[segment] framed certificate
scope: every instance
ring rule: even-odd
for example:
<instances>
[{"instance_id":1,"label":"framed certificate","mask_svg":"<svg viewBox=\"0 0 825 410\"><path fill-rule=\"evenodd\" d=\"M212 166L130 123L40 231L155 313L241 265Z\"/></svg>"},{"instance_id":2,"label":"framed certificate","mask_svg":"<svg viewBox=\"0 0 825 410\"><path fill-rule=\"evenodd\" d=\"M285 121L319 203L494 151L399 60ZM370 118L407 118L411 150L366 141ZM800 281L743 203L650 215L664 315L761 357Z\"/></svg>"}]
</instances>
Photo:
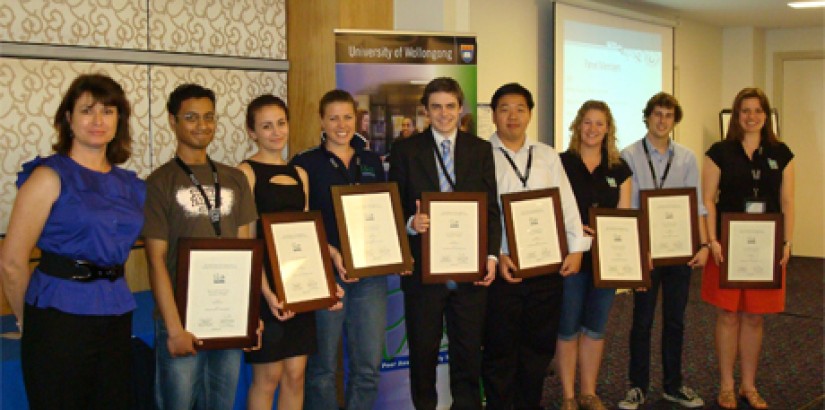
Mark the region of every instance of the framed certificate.
<instances>
[{"instance_id":1,"label":"framed certificate","mask_svg":"<svg viewBox=\"0 0 825 410\"><path fill-rule=\"evenodd\" d=\"M181 238L178 242L178 261L175 299L183 327L204 343L197 348L203 350L253 347L259 341L256 332L258 327L263 251L263 242L254 239L204 238Z\"/></svg>"},{"instance_id":2,"label":"framed certificate","mask_svg":"<svg viewBox=\"0 0 825 410\"><path fill-rule=\"evenodd\" d=\"M309 212L289 212L267 213L261 215L262 224L276 293L286 309L297 313L327 308L337 303L335 281L321 214L317 211Z\"/></svg>"},{"instance_id":3,"label":"framed certificate","mask_svg":"<svg viewBox=\"0 0 825 410\"><path fill-rule=\"evenodd\" d=\"M692 259L699 247L698 219L698 208L696 188L673 188L669 189L640 190L640 205L646 221L650 252L654 267L685 264Z\"/></svg>"},{"instance_id":4,"label":"framed certificate","mask_svg":"<svg viewBox=\"0 0 825 410\"><path fill-rule=\"evenodd\" d=\"M505 194L501 195L501 201L504 214L505 230L509 248L509 255L518 269L513 273L515 277L525 278L558 272L568 251L558 188L545 189Z\"/></svg>"},{"instance_id":5,"label":"framed certificate","mask_svg":"<svg viewBox=\"0 0 825 410\"><path fill-rule=\"evenodd\" d=\"M421 212L429 215L430 227L422 236L422 282L427 284L444 283L449 281L462 282L471 282L480 280L486 275L487 243L487 194L478 192L423 192L421 202Z\"/></svg>"},{"instance_id":6,"label":"framed certificate","mask_svg":"<svg viewBox=\"0 0 825 410\"><path fill-rule=\"evenodd\" d=\"M396 182L356 185L340 185L331 187L333 204L341 242L341 251L348 276L352 278L368 277L395 273L412 270L413 265Z\"/></svg>"},{"instance_id":7,"label":"framed certificate","mask_svg":"<svg viewBox=\"0 0 825 410\"><path fill-rule=\"evenodd\" d=\"M777 213L761 214L737 213L722 213L722 245L724 252L724 259L720 267L720 288L731 288L780 289L782 285L781 267L779 263L782 256L782 246L783 222L782 215Z\"/></svg>"},{"instance_id":8,"label":"framed certificate","mask_svg":"<svg viewBox=\"0 0 825 410\"><path fill-rule=\"evenodd\" d=\"M647 236L642 234L647 231L640 211L623 209L603 208L591 208L589 212L590 226L596 232L592 247L594 286L604 288L633 288L650 286L650 274L647 259L648 251Z\"/></svg>"}]
</instances>

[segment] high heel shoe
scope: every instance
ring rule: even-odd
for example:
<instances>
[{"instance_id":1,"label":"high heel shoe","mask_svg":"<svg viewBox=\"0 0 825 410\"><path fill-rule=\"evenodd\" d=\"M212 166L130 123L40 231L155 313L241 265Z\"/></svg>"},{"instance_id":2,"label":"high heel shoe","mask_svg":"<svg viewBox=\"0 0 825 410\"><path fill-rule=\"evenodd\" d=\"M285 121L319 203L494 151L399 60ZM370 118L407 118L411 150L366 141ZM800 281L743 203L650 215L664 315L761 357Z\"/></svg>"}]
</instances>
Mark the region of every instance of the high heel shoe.
<instances>
[{"instance_id":1,"label":"high heel shoe","mask_svg":"<svg viewBox=\"0 0 825 410\"><path fill-rule=\"evenodd\" d=\"M769 407L765 400L761 396L756 389L752 390L739 390L739 396L746 400L751 408L761 410L768 409Z\"/></svg>"},{"instance_id":2,"label":"high heel shoe","mask_svg":"<svg viewBox=\"0 0 825 410\"><path fill-rule=\"evenodd\" d=\"M732 410L737 409L738 404L736 396L733 390L721 390L717 398L717 402L720 408L728 410Z\"/></svg>"}]
</instances>

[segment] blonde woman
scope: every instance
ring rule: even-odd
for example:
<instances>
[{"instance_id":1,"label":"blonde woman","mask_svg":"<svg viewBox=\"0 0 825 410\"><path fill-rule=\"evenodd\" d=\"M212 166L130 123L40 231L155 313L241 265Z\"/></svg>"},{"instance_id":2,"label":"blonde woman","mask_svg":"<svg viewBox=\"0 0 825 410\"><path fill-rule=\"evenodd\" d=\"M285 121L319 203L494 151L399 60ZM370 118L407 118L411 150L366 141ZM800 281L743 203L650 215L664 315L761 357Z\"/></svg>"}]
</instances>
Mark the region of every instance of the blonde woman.
<instances>
[{"instance_id":1,"label":"blonde woman","mask_svg":"<svg viewBox=\"0 0 825 410\"><path fill-rule=\"evenodd\" d=\"M578 409L599 410L606 409L596 393L596 384L604 346L604 330L615 293L615 288L594 288L592 273L592 258L589 251L583 255L581 271L565 276L556 354L556 361L563 390L562 410L573 410ZM615 122L607 104L601 101L589 100L582 105L569 129L572 135L568 150L560 155L565 170L574 192L585 232L592 236L594 231L588 226L590 207L611 208L629 208L631 195L631 170L621 157L616 145ZM576 400L574 389L577 363L580 370L580 397Z\"/></svg>"}]
</instances>

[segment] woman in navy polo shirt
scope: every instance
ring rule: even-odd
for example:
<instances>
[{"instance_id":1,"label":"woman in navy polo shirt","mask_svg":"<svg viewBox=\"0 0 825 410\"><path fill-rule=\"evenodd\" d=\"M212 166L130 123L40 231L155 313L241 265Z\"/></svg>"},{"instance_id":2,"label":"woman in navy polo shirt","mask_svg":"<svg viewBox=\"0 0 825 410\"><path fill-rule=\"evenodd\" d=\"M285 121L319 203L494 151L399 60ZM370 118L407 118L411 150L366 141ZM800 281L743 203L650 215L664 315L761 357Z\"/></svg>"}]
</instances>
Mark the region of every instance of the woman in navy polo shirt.
<instances>
[{"instance_id":1,"label":"woman in navy polo shirt","mask_svg":"<svg viewBox=\"0 0 825 410\"><path fill-rule=\"evenodd\" d=\"M323 310L316 312L318 353L310 356L308 363L304 408L308 410L323 410L337 408L336 379L338 345L345 325L348 340L344 348L348 356L349 372L346 378L346 409L372 409L377 393L386 323L387 282L384 276L357 279L349 278L346 272L339 268L337 280L346 292L343 310L334 312ZM365 139L356 134L356 103L348 92L336 89L326 93L320 100L319 111L322 132L320 145L296 156L291 162L307 173L309 180L309 209L321 211L329 244L340 250L340 243L330 187L336 185L350 185L385 181L385 173L379 156L366 149Z\"/></svg>"},{"instance_id":2,"label":"woman in navy polo shirt","mask_svg":"<svg viewBox=\"0 0 825 410\"><path fill-rule=\"evenodd\" d=\"M7 296L22 331L21 354L23 377L31 409L121 409L131 407L131 314L136 304L123 276L123 265L142 228L145 185L134 173L115 166L129 159L132 141L129 129L130 106L120 85L106 75L80 75L73 81L58 108L54 120L59 140L53 147L56 153L45 158L37 157L24 165L16 180L19 188L0 257L3 282ZM28 265L30 255L36 244L42 251L40 263L31 275Z\"/></svg>"}]
</instances>

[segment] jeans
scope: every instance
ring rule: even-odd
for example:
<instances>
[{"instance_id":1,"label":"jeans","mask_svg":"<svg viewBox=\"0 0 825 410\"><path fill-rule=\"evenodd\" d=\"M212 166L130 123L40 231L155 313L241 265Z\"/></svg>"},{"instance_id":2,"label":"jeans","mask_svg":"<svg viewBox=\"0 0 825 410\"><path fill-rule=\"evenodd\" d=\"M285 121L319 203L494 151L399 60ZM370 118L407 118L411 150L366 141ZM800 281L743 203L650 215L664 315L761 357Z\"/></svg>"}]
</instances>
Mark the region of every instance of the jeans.
<instances>
[{"instance_id":1,"label":"jeans","mask_svg":"<svg viewBox=\"0 0 825 410\"><path fill-rule=\"evenodd\" d=\"M346 344L345 349L348 359L348 372L345 376L345 394L346 410L372 409L377 394L386 326L387 306L387 277L362 278L359 282L349 284L340 283L345 291L342 310L333 312L326 310L316 311L316 320L318 343L318 352L310 356L307 362L304 409L309 410L325 410L338 409L336 390L336 373L338 360L338 345L345 327L346 335Z\"/></svg>"},{"instance_id":2,"label":"jeans","mask_svg":"<svg viewBox=\"0 0 825 410\"><path fill-rule=\"evenodd\" d=\"M663 320L662 335L663 387L665 392L674 394L682 385L681 362L684 328L684 314L687 306L690 284L691 267L683 265L658 267L651 271L651 287L645 292L634 292L634 300L633 321L630 336L630 359L629 378L632 385L647 392L649 384L651 333L660 285L662 290L662 316Z\"/></svg>"},{"instance_id":3,"label":"jeans","mask_svg":"<svg viewBox=\"0 0 825 410\"><path fill-rule=\"evenodd\" d=\"M229 410L233 408L243 351L235 349L199 351L196 355L174 358L170 356L167 345L168 333L161 320L155 320L156 339L155 357L156 361L155 390L155 398L158 410L187 410L191 409L216 410Z\"/></svg>"},{"instance_id":4,"label":"jeans","mask_svg":"<svg viewBox=\"0 0 825 410\"><path fill-rule=\"evenodd\" d=\"M558 338L562 340L574 340L580 331L590 338L596 340L603 339L609 313L615 294L615 288L594 288L592 272L582 271L564 278L564 285L560 320L558 332Z\"/></svg>"}]
</instances>

